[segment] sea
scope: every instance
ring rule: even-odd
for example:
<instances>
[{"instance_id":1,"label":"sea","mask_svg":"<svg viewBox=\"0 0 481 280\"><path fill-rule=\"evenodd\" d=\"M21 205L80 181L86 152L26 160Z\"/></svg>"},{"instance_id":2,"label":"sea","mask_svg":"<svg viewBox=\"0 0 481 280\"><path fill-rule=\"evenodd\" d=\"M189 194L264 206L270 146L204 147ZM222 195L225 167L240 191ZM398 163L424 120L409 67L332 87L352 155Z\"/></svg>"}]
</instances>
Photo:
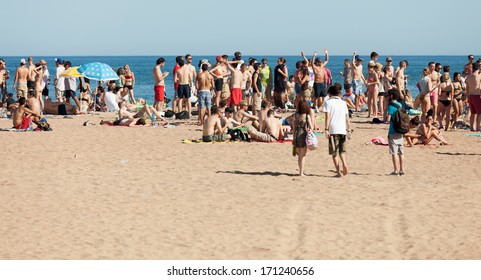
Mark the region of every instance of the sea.
<instances>
[{"instance_id":1,"label":"sea","mask_svg":"<svg viewBox=\"0 0 481 280\"><path fill-rule=\"evenodd\" d=\"M71 62L73 66L78 66L86 63L95 62L100 62L105 63L116 69L128 64L135 75L136 82L134 89L134 94L136 98L140 97L146 100L152 104L154 100L153 80L152 71L159 56L65 56L61 57L43 56L34 57L34 62L38 62L42 59L46 60L51 77L52 82L49 86L50 93L50 97L54 98L55 96L53 85L53 81L55 74L55 58L60 58L63 60ZM393 66L398 66L400 60L407 60L409 65L404 73L409 76L407 88L411 91L413 98L419 94L416 84L419 80L421 76L423 68L431 61L438 62L444 66L449 65L451 70L451 74L463 71L464 65L468 62L467 55L463 56L391 56L393 60ZM336 56L330 56L329 62L326 67L330 69L333 77L333 82L339 82L343 85L343 78L339 73L343 71L344 65L343 63L346 58L352 59L352 55L338 55ZM171 73L165 80L166 85L165 90L167 98L173 98L173 78L172 71L175 65L175 56L162 56L167 61L162 71L166 71ZM14 77L16 68L22 58L27 59L27 57L11 56L1 58L3 58L10 73L10 78L7 82L8 90L10 93ZM280 56L260 55L243 55L243 60L247 61L249 57L255 58L260 62L262 58L267 58L269 67L275 68L277 60ZM296 71L295 64L298 61L303 59L299 56L284 56L287 61L289 76ZM198 64L201 59L208 59L213 65L215 62L215 55L203 55L201 56L193 56L193 64L198 69ZM369 56L363 56L364 75L367 75L367 65L369 60ZM385 64L385 60L386 56L379 56L378 62ZM97 85L97 81L91 81L92 90ZM320 55L322 60L324 55Z\"/></svg>"}]
</instances>

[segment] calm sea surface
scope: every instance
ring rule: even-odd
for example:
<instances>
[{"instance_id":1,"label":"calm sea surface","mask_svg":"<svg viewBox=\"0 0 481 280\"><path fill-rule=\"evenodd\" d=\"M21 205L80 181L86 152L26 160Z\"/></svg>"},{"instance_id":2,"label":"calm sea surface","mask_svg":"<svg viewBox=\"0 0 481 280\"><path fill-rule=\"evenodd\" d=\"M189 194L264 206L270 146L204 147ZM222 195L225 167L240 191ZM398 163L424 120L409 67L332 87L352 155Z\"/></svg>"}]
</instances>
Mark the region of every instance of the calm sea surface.
<instances>
[{"instance_id":1,"label":"calm sea surface","mask_svg":"<svg viewBox=\"0 0 481 280\"><path fill-rule=\"evenodd\" d=\"M115 68L128 64L135 75L136 79L136 84L134 90L135 96L143 98L153 103L154 98L152 70L158 57L150 56L71 56L59 58L71 61L73 66L77 66L85 63L94 62L101 62L106 63ZM404 59L408 60L409 65L405 73L411 77L408 80L408 88L414 96L418 95L418 91L415 85L421 76L422 70L430 61L440 62L443 66L448 64L451 68L451 73L458 72L462 72L464 66L467 62L467 55L465 56L392 56L393 60L393 64L396 68L400 60ZM346 58L352 59L352 56L331 56L327 67L331 70L333 77L333 81L343 83L343 77L339 74L343 69L343 60ZM175 65L175 56L163 56L166 60L166 64L163 70L171 73L166 80L166 95L171 98L173 95L173 81L172 70ZM16 66L17 67L21 58L27 59L27 57L3 57L7 64L7 68L11 73L11 77L8 81L8 87L10 93ZM45 58L51 76L55 76L55 64L54 57L34 57L35 63ZM289 75L295 72L295 65L296 61L301 60L301 56L285 56L287 63ZM275 67L278 56L264 56L258 55L254 57L259 61L264 57L268 58L268 63L271 67ZM199 60L206 58L213 64L215 61L215 56L193 56L193 64L197 67ZM364 73L367 74L367 63L369 60L369 56L364 56ZM54 98L53 77L51 77L52 83L49 87L50 91L50 96ZM378 61L385 65L385 56L380 56ZM250 55L243 55L243 59L247 61ZM91 81L92 88L97 85L95 81Z\"/></svg>"}]
</instances>

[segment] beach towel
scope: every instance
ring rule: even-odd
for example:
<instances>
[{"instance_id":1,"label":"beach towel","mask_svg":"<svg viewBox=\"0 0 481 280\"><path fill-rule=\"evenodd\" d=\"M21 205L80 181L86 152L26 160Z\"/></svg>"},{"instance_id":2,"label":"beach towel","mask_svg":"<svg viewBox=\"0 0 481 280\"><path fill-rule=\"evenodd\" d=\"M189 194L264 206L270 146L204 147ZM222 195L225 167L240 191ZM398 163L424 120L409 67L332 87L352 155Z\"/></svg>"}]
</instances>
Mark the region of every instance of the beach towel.
<instances>
[{"instance_id":1,"label":"beach towel","mask_svg":"<svg viewBox=\"0 0 481 280\"><path fill-rule=\"evenodd\" d=\"M388 142L386 142L386 140L379 136L378 136L376 137L375 137L371 139L371 143L375 144L376 145L388 146Z\"/></svg>"},{"instance_id":2,"label":"beach towel","mask_svg":"<svg viewBox=\"0 0 481 280\"><path fill-rule=\"evenodd\" d=\"M481 133L467 133L469 134L464 134L464 136L473 137L481 137Z\"/></svg>"}]
</instances>

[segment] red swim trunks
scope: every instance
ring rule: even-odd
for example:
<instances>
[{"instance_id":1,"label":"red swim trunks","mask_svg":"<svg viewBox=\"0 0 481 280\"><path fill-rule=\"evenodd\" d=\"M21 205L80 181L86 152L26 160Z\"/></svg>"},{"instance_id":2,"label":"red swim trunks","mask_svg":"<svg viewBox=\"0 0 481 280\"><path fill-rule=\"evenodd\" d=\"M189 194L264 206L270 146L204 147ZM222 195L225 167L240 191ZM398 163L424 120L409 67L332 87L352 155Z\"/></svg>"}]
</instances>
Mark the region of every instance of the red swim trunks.
<instances>
[{"instance_id":1,"label":"red swim trunks","mask_svg":"<svg viewBox=\"0 0 481 280\"><path fill-rule=\"evenodd\" d=\"M164 101L164 86L162 85L157 85L155 86L154 87L155 97L155 101Z\"/></svg>"},{"instance_id":2,"label":"red swim trunks","mask_svg":"<svg viewBox=\"0 0 481 280\"><path fill-rule=\"evenodd\" d=\"M242 90L239 88L232 88L231 91L231 96L230 105L233 106L238 106L240 103L242 99Z\"/></svg>"},{"instance_id":3,"label":"red swim trunks","mask_svg":"<svg viewBox=\"0 0 481 280\"><path fill-rule=\"evenodd\" d=\"M22 121L21 123L14 127L17 129L28 129L31 125L31 120L30 116L23 116Z\"/></svg>"},{"instance_id":4,"label":"red swim trunks","mask_svg":"<svg viewBox=\"0 0 481 280\"><path fill-rule=\"evenodd\" d=\"M481 114L481 95L469 95L469 100L468 98L469 104L469 109L470 107L471 114Z\"/></svg>"}]
</instances>

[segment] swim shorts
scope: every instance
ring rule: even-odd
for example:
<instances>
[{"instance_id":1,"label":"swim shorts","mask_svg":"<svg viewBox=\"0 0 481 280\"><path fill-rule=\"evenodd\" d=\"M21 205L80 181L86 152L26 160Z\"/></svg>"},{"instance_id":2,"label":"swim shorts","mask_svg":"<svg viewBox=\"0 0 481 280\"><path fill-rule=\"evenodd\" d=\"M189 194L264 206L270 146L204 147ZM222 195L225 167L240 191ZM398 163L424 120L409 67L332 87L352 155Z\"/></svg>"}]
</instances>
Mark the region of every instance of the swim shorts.
<instances>
[{"instance_id":1,"label":"swim shorts","mask_svg":"<svg viewBox=\"0 0 481 280\"><path fill-rule=\"evenodd\" d=\"M190 86L189 84L182 85L184 84L179 84L178 89L178 98L189 98L191 97L191 93Z\"/></svg>"},{"instance_id":2,"label":"swim shorts","mask_svg":"<svg viewBox=\"0 0 481 280\"><path fill-rule=\"evenodd\" d=\"M340 134L332 134L329 138L329 155L332 155L337 156L335 155L346 153L346 135Z\"/></svg>"},{"instance_id":3,"label":"swim shorts","mask_svg":"<svg viewBox=\"0 0 481 280\"><path fill-rule=\"evenodd\" d=\"M473 114L481 114L481 95L469 95L469 107L472 115Z\"/></svg>"},{"instance_id":4,"label":"swim shorts","mask_svg":"<svg viewBox=\"0 0 481 280\"><path fill-rule=\"evenodd\" d=\"M353 80L353 93L356 95L360 95L362 92L362 82L359 80Z\"/></svg>"},{"instance_id":5,"label":"swim shorts","mask_svg":"<svg viewBox=\"0 0 481 280\"><path fill-rule=\"evenodd\" d=\"M216 80L215 81L215 90L216 92L221 91L222 91L223 84L223 80L224 79L220 78Z\"/></svg>"},{"instance_id":6,"label":"swim shorts","mask_svg":"<svg viewBox=\"0 0 481 280\"><path fill-rule=\"evenodd\" d=\"M393 134L389 134L388 137L389 147L389 151L391 155L396 155L396 154L400 155L404 155L404 150L403 143L404 139L403 134L397 133Z\"/></svg>"},{"instance_id":7,"label":"swim shorts","mask_svg":"<svg viewBox=\"0 0 481 280\"><path fill-rule=\"evenodd\" d=\"M314 83L313 87L314 89L314 94L316 98L321 97L326 97L327 95L325 83Z\"/></svg>"},{"instance_id":8,"label":"swim shorts","mask_svg":"<svg viewBox=\"0 0 481 280\"><path fill-rule=\"evenodd\" d=\"M155 101L164 101L165 96L164 93L164 86L162 85L156 85L155 87L154 85Z\"/></svg>"},{"instance_id":9,"label":"swim shorts","mask_svg":"<svg viewBox=\"0 0 481 280\"><path fill-rule=\"evenodd\" d=\"M211 103L212 95L210 91L208 90L202 90L198 91L198 96L199 108L201 109L205 108L210 109L211 107Z\"/></svg>"},{"instance_id":10,"label":"swim shorts","mask_svg":"<svg viewBox=\"0 0 481 280\"><path fill-rule=\"evenodd\" d=\"M232 88L231 91L231 106L238 106L242 99L242 90L239 88Z\"/></svg>"}]
</instances>

